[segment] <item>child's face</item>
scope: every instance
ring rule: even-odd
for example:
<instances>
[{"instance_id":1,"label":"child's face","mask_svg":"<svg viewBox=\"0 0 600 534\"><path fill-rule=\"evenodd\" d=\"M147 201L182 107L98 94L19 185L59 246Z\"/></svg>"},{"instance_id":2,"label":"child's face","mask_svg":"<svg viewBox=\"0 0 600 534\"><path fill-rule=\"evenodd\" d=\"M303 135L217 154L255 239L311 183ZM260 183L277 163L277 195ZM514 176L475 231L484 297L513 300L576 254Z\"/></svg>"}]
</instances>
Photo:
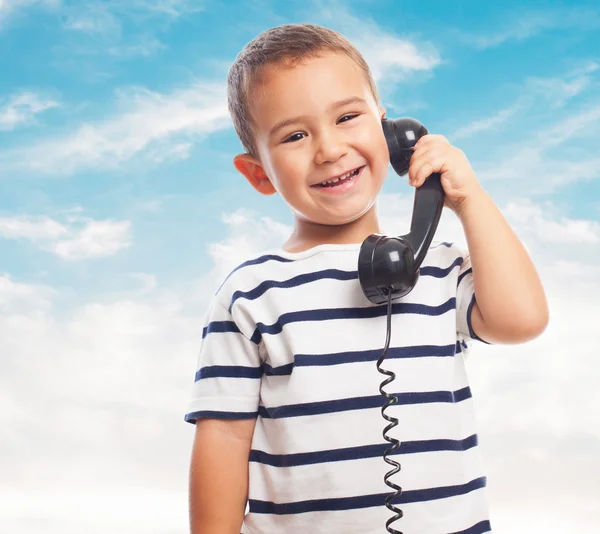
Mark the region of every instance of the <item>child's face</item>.
<instances>
[{"instance_id":1,"label":"child's face","mask_svg":"<svg viewBox=\"0 0 600 534\"><path fill-rule=\"evenodd\" d=\"M380 121L386 111L378 108L364 75L352 60L343 54L328 53L322 57L307 60L294 67L268 67L260 83L252 93L251 102L256 131L255 138L259 161L247 156L246 163L252 159L257 165L240 165L236 161L236 166L258 190L266 194L278 192L301 220L327 225L341 225L357 220L372 208L386 176L390 157ZM342 176L356 169L360 170L355 177L337 182L336 187L323 187L317 184ZM294 120L274 131L279 123ZM350 99L354 101L336 106L338 102Z\"/></svg>"}]
</instances>

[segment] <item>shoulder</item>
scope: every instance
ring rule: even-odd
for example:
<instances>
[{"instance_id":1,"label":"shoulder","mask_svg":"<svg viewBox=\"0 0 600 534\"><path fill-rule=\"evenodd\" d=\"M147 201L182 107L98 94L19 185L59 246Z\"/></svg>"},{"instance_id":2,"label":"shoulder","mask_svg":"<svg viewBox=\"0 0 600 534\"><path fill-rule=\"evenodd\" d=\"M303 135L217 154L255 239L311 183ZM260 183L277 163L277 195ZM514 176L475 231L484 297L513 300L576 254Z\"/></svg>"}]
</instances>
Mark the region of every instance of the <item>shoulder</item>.
<instances>
[{"instance_id":1,"label":"shoulder","mask_svg":"<svg viewBox=\"0 0 600 534\"><path fill-rule=\"evenodd\" d=\"M445 268L450 266L452 264L462 265L469 255L467 247L461 243L446 241L433 241L429 248L425 262L428 266Z\"/></svg>"},{"instance_id":2,"label":"shoulder","mask_svg":"<svg viewBox=\"0 0 600 534\"><path fill-rule=\"evenodd\" d=\"M225 275L219 280L215 295L224 304L230 302L234 296L236 292L252 290L266 280L278 275L292 260L286 257L277 250L260 251L248 256L228 269Z\"/></svg>"},{"instance_id":3,"label":"shoulder","mask_svg":"<svg viewBox=\"0 0 600 534\"><path fill-rule=\"evenodd\" d=\"M329 285L351 284L358 279L358 260L359 244L333 245L326 244L301 252L289 252L278 249L273 249L248 257L230 269L218 289L217 298L226 309L233 310L236 303L246 303L242 306L250 306L254 311L279 305L272 299L284 298L288 301L298 300L304 302L311 299L316 294L327 290Z\"/></svg>"}]
</instances>

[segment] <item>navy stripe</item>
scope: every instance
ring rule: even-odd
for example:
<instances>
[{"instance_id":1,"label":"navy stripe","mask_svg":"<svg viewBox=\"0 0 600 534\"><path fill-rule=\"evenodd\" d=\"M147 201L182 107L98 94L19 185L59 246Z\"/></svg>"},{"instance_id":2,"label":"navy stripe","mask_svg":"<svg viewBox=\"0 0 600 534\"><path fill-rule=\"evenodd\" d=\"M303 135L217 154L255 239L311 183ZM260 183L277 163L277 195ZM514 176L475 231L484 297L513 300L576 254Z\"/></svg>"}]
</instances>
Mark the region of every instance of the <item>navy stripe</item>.
<instances>
[{"instance_id":1,"label":"navy stripe","mask_svg":"<svg viewBox=\"0 0 600 534\"><path fill-rule=\"evenodd\" d=\"M235 322L231 321L213 321L208 324L203 330L202 335L202 340L210 333L221 333L228 332L241 333Z\"/></svg>"},{"instance_id":2,"label":"navy stripe","mask_svg":"<svg viewBox=\"0 0 600 534\"><path fill-rule=\"evenodd\" d=\"M225 283L234 273L243 268L248 266L257 265L264 263L268 261L276 261L282 263L288 263L296 261L296 260L272 254L268 254L252 260L247 261L241 264L231 271L221 285L216 293L217 295ZM440 246L452 247L452 243L444 242L440 243L430 247L431 250Z\"/></svg>"},{"instance_id":3,"label":"navy stripe","mask_svg":"<svg viewBox=\"0 0 600 534\"><path fill-rule=\"evenodd\" d=\"M368 495L344 498L317 499L311 500L278 504L270 502L249 499L249 513L283 515L322 511L354 510L385 505L385 500L389 493L380 493ZM390 502L398 505L442 499L466 494L486 486L486 477L480 477L465 484L427 489L404 491Z\"/></svg>"},{"instance_id":4,"label":"navy stripe","mask_svg":"<svg viewBox=\"0 0 600 534\"><path fill-rule=\"evenodd\" d=\"M261 323L257 323L257 329L253 337L254 339L257 330L262 335L269 334L273 335L281 333L284 326L289 323L307 321L321 321L341 319L348 319L371 318L387 315L387 305L381 305L379 306L374 306L354 308L331 308L299 311L282 314L274 324L268 325ZM397 303L392 305L392 314L411 313L432 316L442 315L448 311L456 308L456 298L452 297L444 303L438 306L431 306L413 303Z\"/></svg>"},{"instance_id":5,"label":"navy stripe","mask_svg":"<svg viewBox=\"0 0 600 534\"><path fill-rule=\"evenodd\" d=\"M310 367L329 366L359 362L377 361L381 355L382 349L375 350L343 352L339 353L310 355L306 354L294 355L294 363L273 367L266 363L259 367L216 365L203 367L195 373L195 381L208 378L236 378L259 379L263 376L289 376L293 371L294 367ZM392 359L426 357L453 357L456 351L460 352L460 346L457 341L457 345L450 345L441 346L431 345L400 347L393 347L388 350L386 359Z\"/></svg>"},{"instance_id":6,"label":"navy stripe","mask_svg":"<svg viewBox=\"0 0 600 534\"><path fill-rule=\"evenodd\" d=\"M287 467L309 465L370 458L381 457L390 446L387 442L383 444L370 445L302 453L276 455L253 449L250 453L249 461L276 467ZM428 452L451 451L466 451L478 445L478 438L475 434L462 440L439 439L433 440L412 441L402 442L399 448L390 455L402 455Z\"/></svg>"},{"instance_id":7,"label":"navy stripe","mask_svg":"<svg viewBox=\"0 0 600 534\"><path fill-rule=\"evenodd\" d=\"M343 281L358 280L358 271L344 271L336 269L325 270L307 273L302 274L289 279L279 281L275 280L265 280L256 287L248 291L234 291L229 308L230 313L237 299L243 298L249 300L255 300L272 288L291 288L314 282L320 280L330 279ZM420 276L430 276L436 278L446 278L454 268L462 264L463 258L458 257L450 266L445 268L432 266L425 266L420 268Z\"/></svg>"},{"instance_id":8,"label":"navy stripe","mask_svg":"<svg viewBox=\"0 0 600 534\"><path fill-rule=\"evenodd\" d=\"M276 419L292 417L308 416L374 408L380 408L387 400L383 395L373 395L326 401L321 401L274 407L259 406L259 415L265 419ZM437 403L458 403L472 396L468 386L455 392L447 391L391 393L398 398L397 405L407 405Z\"/></svg>"},{"instance_id":9,"label":"navy stripe","mask_svg":"<svg viewBox=\"0 0 600 534\"><path fill-rule=\"evenodd\" d=\"M491 344L481 338L474 332L472 324L471 316L473 307L476 302L476 297L474 293L471 300L471 301L468 307L467 314L467 323L469 331L469 334L472 339L478 340L486 344Z\"/></svg>"},{"instance_id":10,"label":"navy stripe","mask_svg":"<svg viewBox=\"0 0 600 534\"><path fill-rule=\"evenodd\" d=\"M294 360L296 368L297 367L328 366L354 362L362 362L377 361L382 353L382 349L374 349L376 350L355 351L327 354L319 354L315 355L305 354L294 355ZM421 346L395 347L389 347L386 359L414 358L421 357L454 357L455 345L436 346L438 345L423 345Z\"/></svg>"},{"instance_id":11,"label":"navy stripe","mask_svg":"<svg viewBox=\"0 0 600 534\"><path fill-rule=\"evenodd\" d=\"M262 367L232 366L215 365L211 366L206 366L197 371L195 377L195 381L210 378L236 378L259 379L263 376L263 372Z\"/></svg>"},{"instance_id":12,"label":"navy stripe","mask_svg":"<svg viewBox=\"0 0 600 534\"><path fill-rule=\"evenodd\" d=\"M490 521L488 520L484 520L469 528L468 529L448 534L481 534L492 531Z\"/></svg>"},{"instance_id":13,"label":"navy stripe","mask_svg":"<svg viewBox=\"0 0 600 534\"><path fill-rule=\"evenodd\" d=\"M262 341L262 335L261 333L257 328L250 339L250 341L257 345Z\"/></svg>"},{"instance_id":14,"label":"navy stripe","mask_svg":"<svg viewBox=\"0 0 600 534\"><path fill-rule=\"evenodd\" d=\"M420 276L431 276L437 278L444 278L449 275L452 270L456 267L461 265L463 261L463 257L460 257L455 259L453 263L450 266L445 268L432 266L425 266L420 268Z\"/></svg>"},{"instance_id":15,"label":"navy stripe","mask_svg":"<svg viewBox=\"0 0 600 534\"><path fill-rule=\"evenodd\" d=\"M202 335L203 340L208 334L217 333L224 333L229 332L242 334L237 325L234 321L211 321L207 326L203 328ZM254 344L258 345L262 339L262 335L258 329L254 331L254 332L250 340Z\"/></svg>"},{"instance_id":16,"label":"navy stripe","mask_svg":"<svg viewBox=\"0 0 600 534\"><path fill-rule=\"evenodd\" d=\"M211 418L231 420L257 418L259 412L231 412L225 411L203 410L186 414L184 418L185 422L195 423L196 420L202 418Z\"/></svg>"},{"instance_id":17,"label":"navy stripe","mask_svg":"<svg viewBox=\"0 0 600 534\"><path fill-rule=\"evenodd\" d=\"M469 268L461 274L459 275L457 283L457 287L465 276L471 273L472 273L472 268Z\"/></svg>"},{"instance_id":18,"label":"navy stripe","mask_svg":"<svg viewBox=\"0 0 600 534\"><path fill-rule=\"evenodd\" d=\"M267 280L263 282L256 287L249 291L237 291L233 294L231 303L229 307L230 312L236 300L240 298L244 298L250 300L255 300L261 296L270 289L275 288L288 288L297 287L301 285L314 282L318 280L331 279L344 281L358 279L358 271L344 271L336 269L328 269L326 270L302 274L286 280L281 281Z\"/></svg>"},{"instance_id":19,"label":"navy stripe","mask_svg":"<svg viewBox=\"0 0 600 534\"><path fill-rule=\"evenodd\" d=\"M271 365L264 363L264 375L269 376L286 376L291 374L296 364L292 363L276 367L272 367Z\"/></svg>"},{"instance_id":20,"label":"navy stripe","mask_svg":"<svg viewBox=\"0 0 600 534\"><path fill-rule=\"evenodd\" d=\"M215 294L216 295L227 281L234 273L243 268L248 266L257 265L264 263L268 261L276 261L282 263L286 263L293 262L294 260L282 257L278 255L265 255L258 258L244 262L231 271L220 286Z\"/></svg>"}]
</instances>

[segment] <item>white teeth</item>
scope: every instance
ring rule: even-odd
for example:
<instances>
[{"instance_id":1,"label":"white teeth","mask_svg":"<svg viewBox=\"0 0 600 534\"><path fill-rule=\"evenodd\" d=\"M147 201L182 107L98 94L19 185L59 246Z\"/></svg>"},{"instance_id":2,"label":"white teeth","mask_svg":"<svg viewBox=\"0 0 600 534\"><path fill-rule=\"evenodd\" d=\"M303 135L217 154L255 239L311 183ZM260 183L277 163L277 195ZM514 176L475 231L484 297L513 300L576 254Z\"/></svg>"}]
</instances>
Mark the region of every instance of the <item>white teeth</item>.
<instances>
[{"instance_id":1,"label":"white teeth","mask_svg":"<svg viewBox=\"0 0 600 534\"><path fill-rule=\"evenodd\" d=\"M339 177L337 177L333 179L322 182L318 185L323 185L337 183L338 181L342 181L350 177L354 173L356 169L354 170L349 172Z\"/></svg>"}]
</instances>

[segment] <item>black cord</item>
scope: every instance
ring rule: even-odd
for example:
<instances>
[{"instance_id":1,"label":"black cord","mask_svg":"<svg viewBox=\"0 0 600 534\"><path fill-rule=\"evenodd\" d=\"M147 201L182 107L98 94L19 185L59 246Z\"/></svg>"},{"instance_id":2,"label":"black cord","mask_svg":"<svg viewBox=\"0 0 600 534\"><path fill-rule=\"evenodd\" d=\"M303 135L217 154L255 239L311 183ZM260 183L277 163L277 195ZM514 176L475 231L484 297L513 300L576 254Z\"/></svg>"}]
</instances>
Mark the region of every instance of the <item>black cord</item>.
<instances>
[{"instance_id":1,"label":"black cord","mask_svg":"<svg viewBox=\"0 0 600 534\"><path fill-rule=\"evenodd\" d=\"M391 534L404 534L392 528L390 524L404 516L402 510L391 504L391 501L402 494L402 488L389 480L389 478L397 473L401 470L400 464L387 457L399 448L400 442L396 439L389 437L386 433L398 425L398 419L388 416L385 412L386 408L398 402L397 397L389 394L382 389L395 379L395 373L380 367L385 357L389 348L391 333L392 299L392 291L389 291L388 296L387 319L387 332L385 346L383 353L377 362L377 368L379 372L388 376L381 384L379 390L388 400L381 410L382 416L390 423L383 431L383 438L393 445L383 453L383 460L393 467L384 477L385 484L396 491L386 497L385 502L386 507L395 514L386 523L386 530Z\"/></svg>"}]
</instances>

